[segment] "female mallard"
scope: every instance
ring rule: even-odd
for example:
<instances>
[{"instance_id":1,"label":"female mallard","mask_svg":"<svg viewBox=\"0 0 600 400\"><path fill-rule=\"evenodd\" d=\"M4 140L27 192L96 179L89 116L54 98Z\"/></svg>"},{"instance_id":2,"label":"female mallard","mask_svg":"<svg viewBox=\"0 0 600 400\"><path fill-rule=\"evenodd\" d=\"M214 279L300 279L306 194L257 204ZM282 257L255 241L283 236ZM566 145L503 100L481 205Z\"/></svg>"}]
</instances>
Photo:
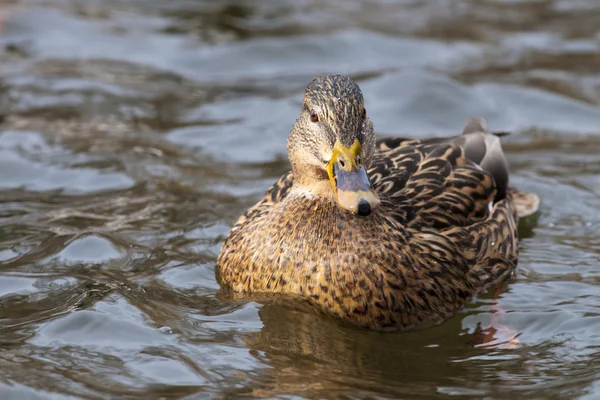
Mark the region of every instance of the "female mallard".
<instances>
[{"instance_id":1,"label":"female mallard","mask_svg":"<svg viewBox=\"0 0 600 400\"><path fill-rule=\"evenodd\" d=\"M513 275L518 259L517 214L533 213L537 208L537 196L518 193L508 187L508 170L498 136L487 131L485 121L480 118L470 119L461 136L418 140L394 138L376 141L372 124L366 113L361 90L350 78L337 75L324 75L313 80L306 89L302 110L289 135L288 154L293 169L268 190L264 198L239 219L231 231L218 257L217 266L220 283L239 293L284 293L298 296L334 315L359 325L376 329L392 328L407 329L441 322L465 304L469 299L489 286L503 281Z\"/></svg>"}]
</instances>

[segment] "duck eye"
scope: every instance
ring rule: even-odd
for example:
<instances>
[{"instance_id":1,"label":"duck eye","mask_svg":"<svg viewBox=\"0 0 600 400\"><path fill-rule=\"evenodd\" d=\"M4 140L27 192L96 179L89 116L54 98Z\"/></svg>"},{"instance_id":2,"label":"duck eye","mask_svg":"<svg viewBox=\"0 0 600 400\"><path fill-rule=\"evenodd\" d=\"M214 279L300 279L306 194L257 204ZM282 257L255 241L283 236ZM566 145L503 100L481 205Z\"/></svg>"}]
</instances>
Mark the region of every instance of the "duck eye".
<instances>
[{"instance_id":1,"label":"duck eye","mask_svg":"<svg viewBox=\"0 0 600 400\"><path fill-rule=\"evenodd\" d=\"M363 108L362 115L363 120L365 117L366 119L366 108Z\"/></svg>"},{"instance_id":2,"label":"duck eye","mask_svg":"<svg viewBox=\"0 0 600 400\"><path fill-rule=\"evenodd\" d=\"M316 112L313 110L312 112L311 110L311 114L310 117L312 122L318 122L319 120L319 118Z\"/></svg>"},{"instance_id":3,"label":"duck eye","mask_svg":"<svg viewBox=\"0 0 600 400\"><path fill-rule=\"evenodd\" d=\"M357 155L356 158L356 164L360 166L361 162L361 158L360 155Z\"/></svg>"}]
</instances>

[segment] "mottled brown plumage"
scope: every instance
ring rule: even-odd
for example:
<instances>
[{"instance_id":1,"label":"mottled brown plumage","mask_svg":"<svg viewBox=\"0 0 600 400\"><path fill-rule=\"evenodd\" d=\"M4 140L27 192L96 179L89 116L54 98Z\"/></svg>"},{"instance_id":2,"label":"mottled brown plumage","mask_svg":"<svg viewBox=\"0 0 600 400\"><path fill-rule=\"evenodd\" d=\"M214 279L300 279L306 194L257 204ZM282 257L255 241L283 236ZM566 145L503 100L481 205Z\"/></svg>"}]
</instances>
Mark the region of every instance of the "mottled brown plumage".
<instances>
[{"instance_id":1,"label":"mottled brown plumage","mask_svg":"<svg viewBox=\"0 0 600 400\"><path fill-rule=\"evenodd\" d=\"M237 221L222 249L217 264L219 281L236 293L248 294L277 293L298 296L327 312L350 322L373 329L409 329L441 322L461 307L475 294L510 277L516 268L518 255L517 225L519 210L535 212L538 197L508 189L508 169L497 135L489 133L482 117L469 120L463 134L455 137L418 140L391 138L376 142L371 123L365 113L362 92L351 79L336 75L326 75L316 79L307 86L303 109L289 136L288 151L293 170L279 179L267 192L264 198ZM364 217L344 209L336 195L340 166L327 172L329 160L339 161L333 149L336 142L348 148L355 142L357 158L347 173L359 173L363 167L381 204L366 196L373 208ZM342 157L342 166L349 162Z\"/></svg>"}]
</instances>

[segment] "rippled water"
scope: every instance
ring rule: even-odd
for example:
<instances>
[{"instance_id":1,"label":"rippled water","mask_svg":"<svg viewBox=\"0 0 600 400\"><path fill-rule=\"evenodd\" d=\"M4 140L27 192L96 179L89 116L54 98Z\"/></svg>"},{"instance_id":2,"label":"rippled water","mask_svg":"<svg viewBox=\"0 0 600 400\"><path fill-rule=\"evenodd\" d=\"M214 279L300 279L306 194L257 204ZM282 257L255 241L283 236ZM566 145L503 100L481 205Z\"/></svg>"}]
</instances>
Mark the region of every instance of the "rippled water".
<instances>
[{"instance_id":1,"label":"rippled water","mask_svg":"<svg viewBox=\"0 0 600 400\"><path fill-rule=\"evenodd\" d=\"M587 398L600 398L600 62L600 5L596 0L274 1L228 1L9 0L0 3L0 306L0 391L3 398L233 398L237 397L316 398ZM370 115L379 134L417 136L458 133L470 115L484 115L492 128L515 132L504 141L516 186L536 192L542 199L540 214L521 222L522 247L518 277L495 299L490 293L440 326L413 333L379 334L343 326L325 317L282 305L221 301L213 272L216 256L232 223L288 166L285 152L286 136L299 111L303 88L312 77L323 72L350 74L362 85ZM517 348L476 344L482 330L488 332L493 317L520 335Z\"/></svg>"}]
</instances>

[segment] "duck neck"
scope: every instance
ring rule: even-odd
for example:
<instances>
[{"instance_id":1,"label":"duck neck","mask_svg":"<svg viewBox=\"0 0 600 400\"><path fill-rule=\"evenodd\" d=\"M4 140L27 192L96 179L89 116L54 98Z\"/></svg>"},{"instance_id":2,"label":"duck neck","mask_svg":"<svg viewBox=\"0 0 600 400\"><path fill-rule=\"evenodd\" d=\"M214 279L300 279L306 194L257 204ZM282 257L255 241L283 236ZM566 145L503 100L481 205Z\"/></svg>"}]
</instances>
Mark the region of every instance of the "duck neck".
<instances>
[{"instance_id":1,"label":"duck neck","mask_svg":"<svg viewBox=\"0 0 600 400\"><path fill-rule=\"evenodd\" d=\"M335 200L330 182L327 180L304 180L295 178L294 183L290 192L291 195L300 198L304 197L310 200L333 201Z\"/></svg>"}]
</instances>

